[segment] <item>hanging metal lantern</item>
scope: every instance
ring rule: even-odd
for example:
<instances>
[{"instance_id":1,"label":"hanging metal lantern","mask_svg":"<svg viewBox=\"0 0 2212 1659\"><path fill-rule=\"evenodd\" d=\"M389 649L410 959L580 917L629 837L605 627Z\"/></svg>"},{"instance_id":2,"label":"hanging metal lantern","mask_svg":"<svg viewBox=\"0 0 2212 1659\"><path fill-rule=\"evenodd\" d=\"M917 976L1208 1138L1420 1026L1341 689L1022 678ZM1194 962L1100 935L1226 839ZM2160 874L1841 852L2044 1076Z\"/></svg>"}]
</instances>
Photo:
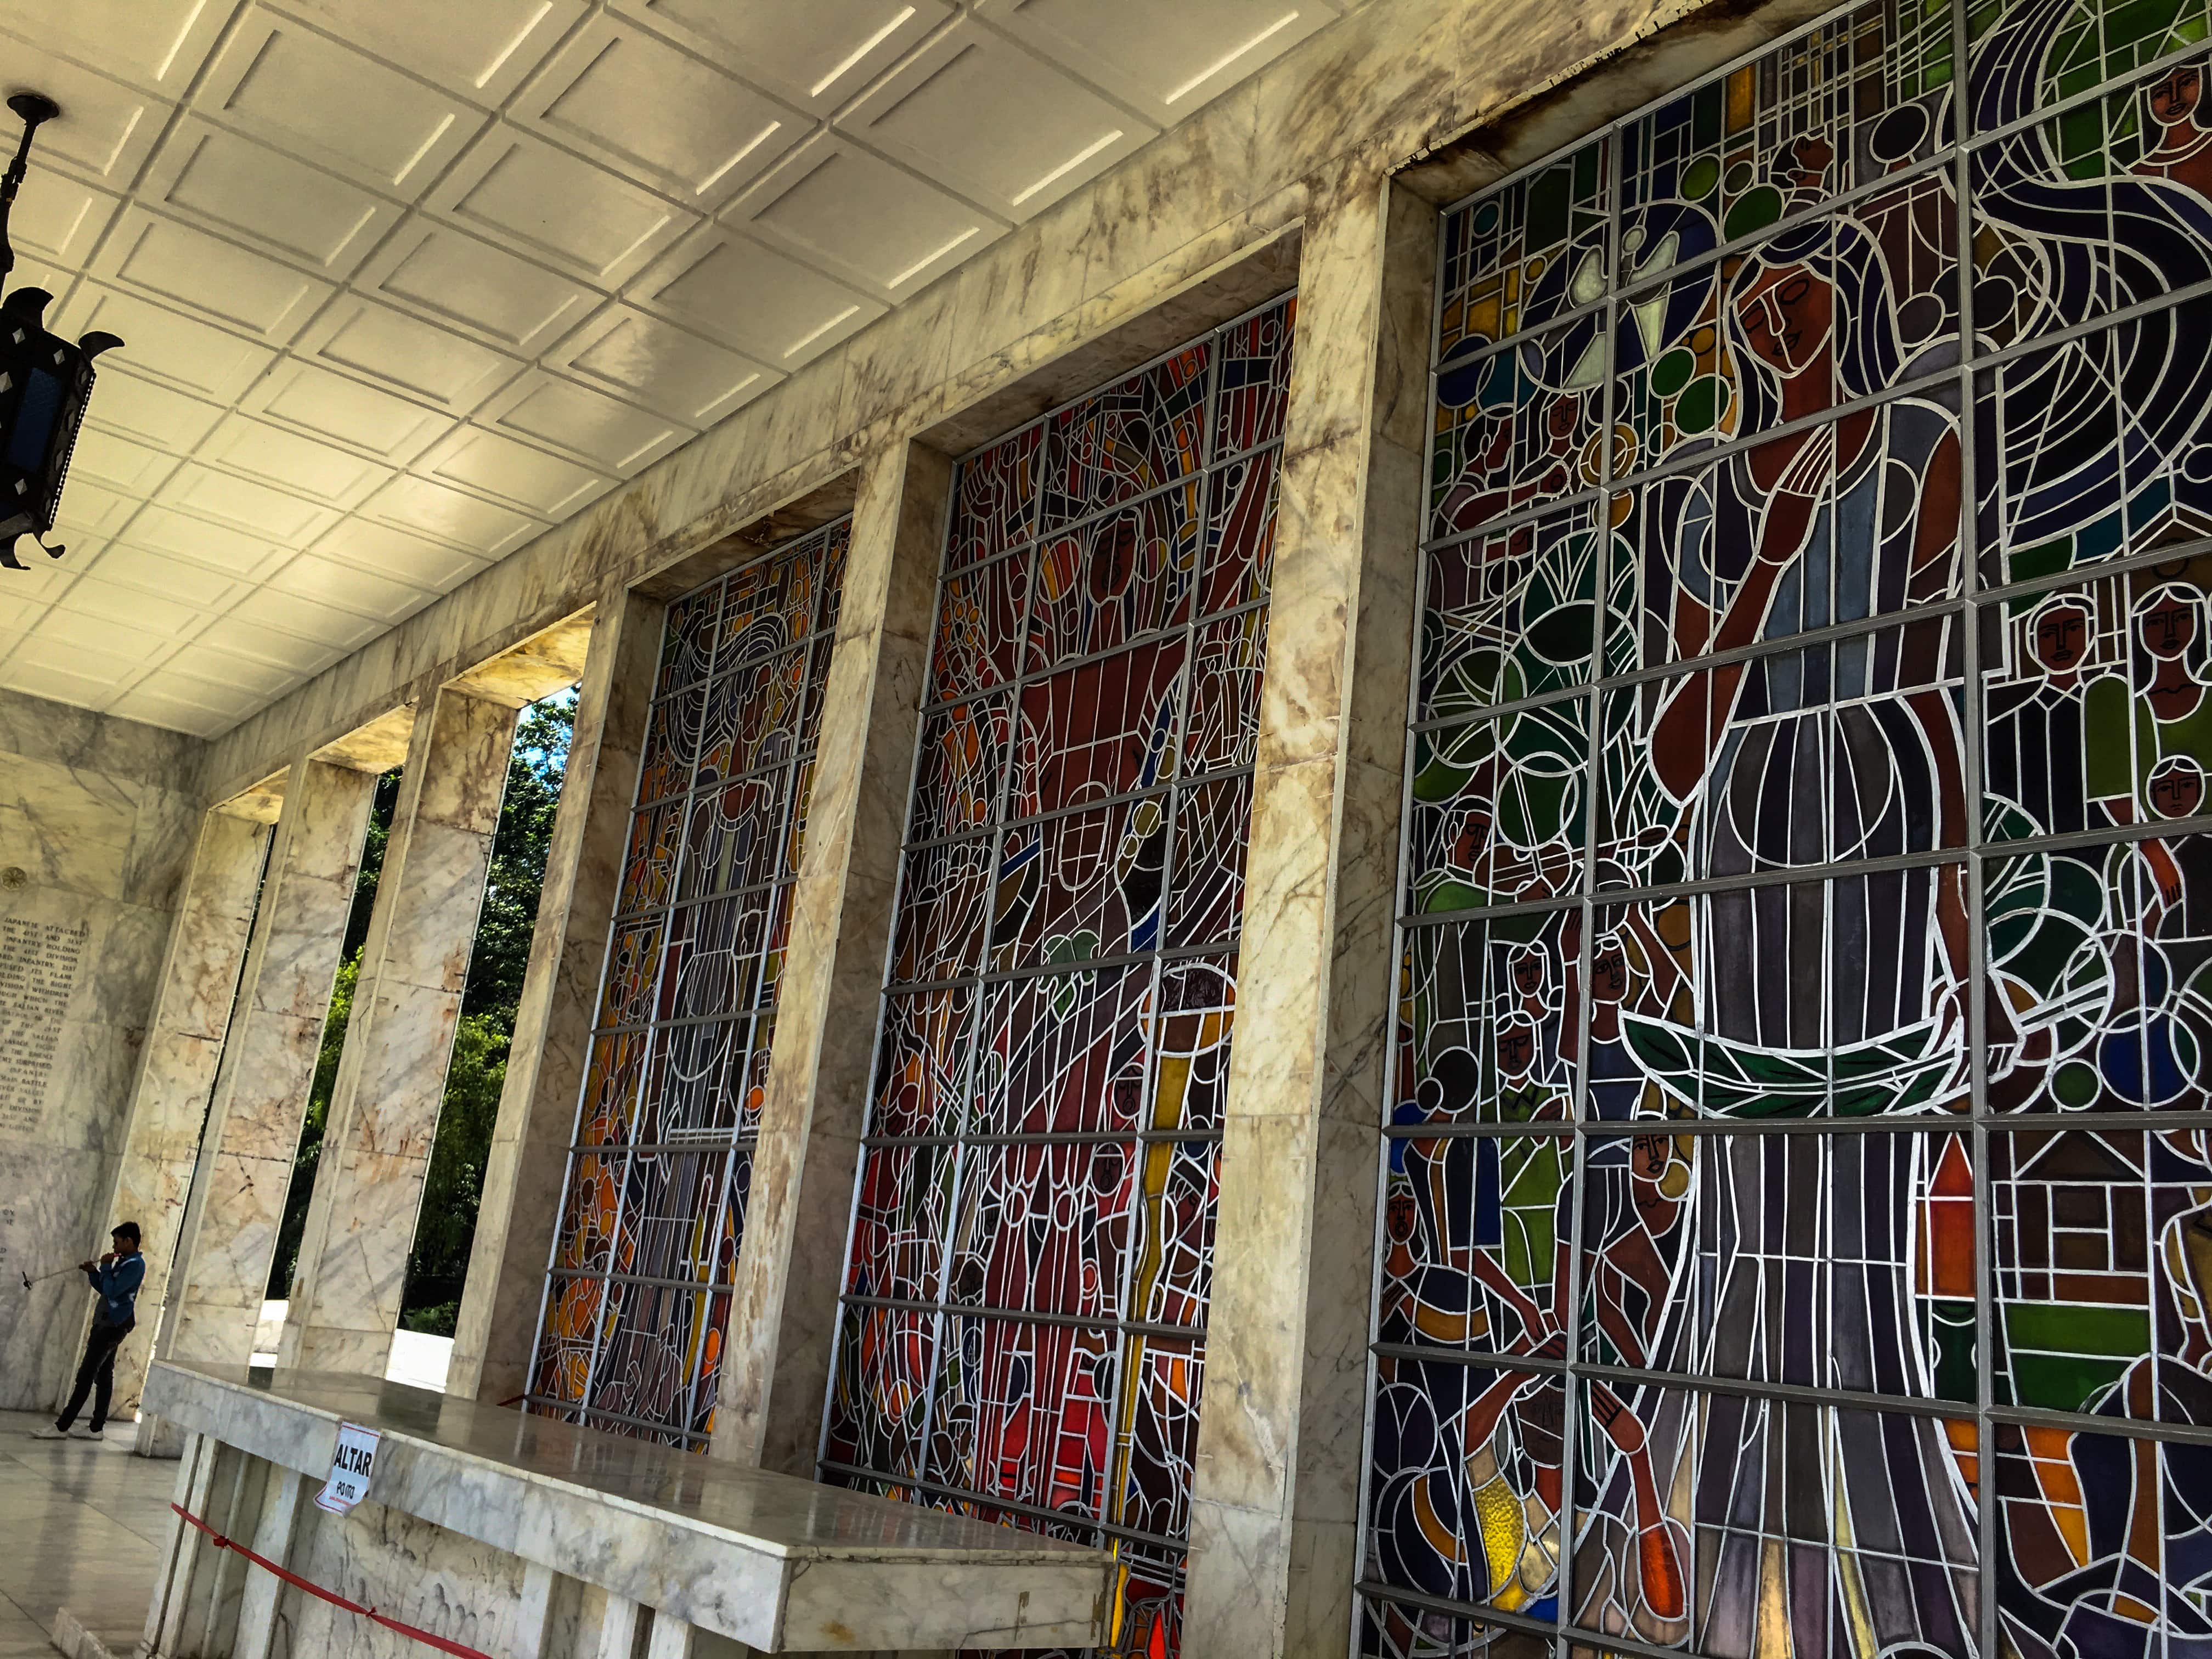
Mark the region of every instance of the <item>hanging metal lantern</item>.
<instances>
[{"instance_id":1,"label":"hanging metal lantern","mask_svg":"<svg viewBox=\"0 0 2212 1659\"><path fill-rule=\"evenodd\" d=\"M0 566L20 571L28 568L18 555L27 544L58 559L67 550L62 544L46 545L40 539L54 525L74 444L95 381L93 361L100 353L124 343L116 335L95 331L73 343L47 331L42 321L52 295L40 288L20 288L0 299ZM27 169L27 158L37 126L60 113L52 99L25 91L8 98L7 106L21 118L25 127L18 150L0 182L0 283L13 269L15 258L7 234L9 213Z\"/></svg>"}]
</instances>

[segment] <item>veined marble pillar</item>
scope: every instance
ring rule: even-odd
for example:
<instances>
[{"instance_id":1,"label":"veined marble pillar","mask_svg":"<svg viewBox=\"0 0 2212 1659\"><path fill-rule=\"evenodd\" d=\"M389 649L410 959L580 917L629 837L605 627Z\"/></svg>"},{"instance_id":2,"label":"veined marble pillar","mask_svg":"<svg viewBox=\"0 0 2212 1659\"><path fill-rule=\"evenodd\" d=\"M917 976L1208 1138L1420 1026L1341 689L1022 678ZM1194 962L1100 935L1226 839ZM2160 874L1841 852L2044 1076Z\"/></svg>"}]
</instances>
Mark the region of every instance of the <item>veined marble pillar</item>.
<instances>
[{"instance_id":1,"label":"veined marble pillar","mask_svg":"<svg viewBox=\"0 0 2212 1659\"><path fill-rule=\"evenodd\" d=\"M663 603L617 587L604 593L594 611L571 742L458 1322L447 1391L454 1395L501 1401L523 1392L529 1376L541 1303L613 908L617 898L665 610Z\"/></svg>"},{"instance_id":2,"label":"veined marble pillar","mask_svg":"<svg viewBox=\"0 0 2212 1659\"><path fill-rule=\"evenodd\" d=\"M183 1359L243 1364L250 1357L341 951L376 781L374 774L303 757L289 771L237 1004L202 1139L205 1149L193 1181L155 1352ZM157 1429L140 1436L141 1451L175 1453Z\"/></svg>"},{"instance_id":3,"label":"veined marble pillar","mask_svg":"<svg viewBox=\"0 0 2212 1659\"><path fill-rule=\"evenodd\" d=\"M512 702L472 697L447 686L416 719L405 760L301 1248L279 1356L283 1364L383 1375L397 1324L407 1261L442 1099L519 710Z\"/></svg>"},{"instance_id":4,"label":"veined marble pillar","mask_svg":"<svg viewBox=\"0 0 2212 1659\"><path fill-rule=\"evenodd\" d=\"M1316 182L1304 245L1255 787L1233 1054L1227 1097L1205 1383L1196 1459L1183 1651L1212 1659L1344 1653L1356 1570L1380 1100L1395 977L1391 952L1406 706L1426 422L1426 346L1436 243L1434 212L1370 176Z\"/></svg>"},{"instance_id":5,"label":"veined marble pillar","mask_svg":"<svg viewBox=\"0 0 2212 1659\"><path fill-rule=\"evenodd\" d=\"M899 442L862 463L791 929L727 1337L712 1455L811 1477L837 1314L837 1296L866 1105L885 951L927 650L951 461L918 443Z\"/></svg>"},{"instance_id":6,"label":"veined marble pillar","mask_svg":"<svg viewBox=\"0 0 2212 1659\"><path fill-rule=\"evenodd\" d=\"M271 831L265 822L216 810L204 817L179 914L172 931L125 1131L122 1156L100 1225L127 1218L139 1223L147 1267L137 1300L144 1339L127 1343L117 1352L113 1411L127 1421L136 1410L161 1310L168 1294L199 1147L243 967Z\"/></svg>"}]
</instances>

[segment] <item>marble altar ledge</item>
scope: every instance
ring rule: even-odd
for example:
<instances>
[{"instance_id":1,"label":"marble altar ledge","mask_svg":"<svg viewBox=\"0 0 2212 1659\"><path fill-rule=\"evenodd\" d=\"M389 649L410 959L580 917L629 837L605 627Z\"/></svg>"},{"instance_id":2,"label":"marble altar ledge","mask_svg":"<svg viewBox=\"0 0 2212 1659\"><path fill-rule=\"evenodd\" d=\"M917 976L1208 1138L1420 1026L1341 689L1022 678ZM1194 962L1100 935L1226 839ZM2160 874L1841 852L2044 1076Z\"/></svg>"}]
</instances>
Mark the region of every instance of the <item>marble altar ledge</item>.
<instances>
[{"instance_id":1,"label":"marble altar ledge","mask_svg":"<svg viewBox=\"0 0 2212 1659\"><path fill-rule=\"evenodd\" d=\"M764 1652L839 1652L1093 1646L1103 1638L1111 1601L1113 1565L1105 1553L979 1521L359 1375L157 1361L146 1384L146 1407L184 1428L319 1482L328 1472L341 1421L375 1430L382 1437L368 1500Z\"/></svg>"}]
</instances>

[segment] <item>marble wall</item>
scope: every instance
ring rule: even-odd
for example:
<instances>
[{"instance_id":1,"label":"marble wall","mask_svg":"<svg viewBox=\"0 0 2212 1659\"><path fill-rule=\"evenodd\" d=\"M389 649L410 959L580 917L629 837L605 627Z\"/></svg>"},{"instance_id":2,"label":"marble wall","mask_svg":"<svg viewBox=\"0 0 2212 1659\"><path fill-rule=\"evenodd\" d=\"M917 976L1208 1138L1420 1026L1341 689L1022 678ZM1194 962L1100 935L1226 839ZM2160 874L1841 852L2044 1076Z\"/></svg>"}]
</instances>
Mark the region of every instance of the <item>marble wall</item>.
<instances>
[{"instance_id":1,"label":"marble wall","mask_svg":"<svg viewBox=\"0 0 2212 1659\"><path fill-rule=\"evenodd\" d=\"M342 1516L307 1504L301 1511L289 1565L304 1577L391 1616L489 1654L535 1651L539 1632L525 1631L524 1563L517 1557L372 1501ZM271 1659L381 1659L423 1650L404 1637L325 1601L288 1587L277 1598Z\"/></svg>"},{"instance_id":2,"label":"marble wall","mask_svg":"<svg viewBox=\"0 0 2212 1659\"><path fill-rule=\"evenodd\" d=\"M204 744L196 738L0 690L0 1409L48 1409L65 1389L90 1310L82 1278L66 1273L24 1290L20 1276L67 1266L106 1249L109 1213L134 1090L147 1054L155 994L200 828Z\"/></svg>"}]
</instances>

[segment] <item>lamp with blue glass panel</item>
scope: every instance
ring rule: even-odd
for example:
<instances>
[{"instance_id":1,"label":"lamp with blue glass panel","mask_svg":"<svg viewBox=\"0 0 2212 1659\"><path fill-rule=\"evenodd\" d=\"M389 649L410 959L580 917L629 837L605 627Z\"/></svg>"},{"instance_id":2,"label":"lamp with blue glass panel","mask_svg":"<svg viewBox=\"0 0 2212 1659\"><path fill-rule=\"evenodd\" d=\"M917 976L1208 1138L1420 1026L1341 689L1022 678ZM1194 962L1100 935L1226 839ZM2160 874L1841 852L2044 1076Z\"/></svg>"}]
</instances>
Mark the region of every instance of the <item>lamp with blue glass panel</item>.
<instances>
[{"instance_id":1,"label":"lamp with blue glass panel","mask_svg":"<svg viewBox=\"0 0 2212 1659\"><path fill-rule=\"evenodd\" d=\"M94 387L95 356L124 343L114 334L94 331L73 343L46 330L42 319L52 296L42 289L24 286L0 296L0 568L20 571L29 568L21 555L35 550L58 560L67 548L41 539L53 526L76 436ZM24 90L7 98L7 106L24 122L20 147L0 181L0 285L15 267L15 255L8 236L8 218L27 169L27 158L38 126L61 113L52 99Z\"/></svg>"}]
</instances>

